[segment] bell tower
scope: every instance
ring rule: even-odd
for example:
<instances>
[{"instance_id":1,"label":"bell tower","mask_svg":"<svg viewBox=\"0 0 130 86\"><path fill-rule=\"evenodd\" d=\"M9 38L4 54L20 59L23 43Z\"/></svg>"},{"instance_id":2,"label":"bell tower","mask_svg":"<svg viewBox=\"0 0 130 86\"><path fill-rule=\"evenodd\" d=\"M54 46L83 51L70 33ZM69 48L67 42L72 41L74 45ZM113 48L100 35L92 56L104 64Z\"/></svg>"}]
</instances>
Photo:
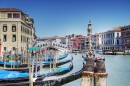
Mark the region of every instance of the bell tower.
<instances>
[{"instance_id":1,"label":"bell tower","mask_svg":"<svg viewBox=\"0 0 130 86\"><path fill-rule=\"evenodd\" d=\"M92 35L92 25L90 20L89 20L87 32L88 32L87 35L88 36Z\"/></svg>"}]
</instances>

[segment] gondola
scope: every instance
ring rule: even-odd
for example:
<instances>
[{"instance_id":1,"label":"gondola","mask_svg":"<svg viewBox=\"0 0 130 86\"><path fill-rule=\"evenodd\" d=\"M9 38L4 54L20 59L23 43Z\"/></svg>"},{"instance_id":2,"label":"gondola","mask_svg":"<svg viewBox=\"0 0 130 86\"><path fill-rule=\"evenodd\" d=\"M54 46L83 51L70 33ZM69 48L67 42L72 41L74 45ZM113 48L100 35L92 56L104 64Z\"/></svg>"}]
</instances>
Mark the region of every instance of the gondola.
<instances>
[{"instance_id":1,"label":"gondola","mask_svg":"<svg viewBox=\"0 0 130 86\"><path fill-rule=\"evenodd\" d=\"M0 85L4 84L5 85L9 85L11 83L21 83L26 82L24 83L29 83L29 74L27 73L23 73L16 71L10 71L4 70L0 70ZM60 75L68 72L72 70L73 68L73 64L71 64L67 67L61 67L54 70L51 71L53 72L49 72L45 74L40 74L36 76L38 76L37 80L40 80L42 76L43 77L46 77L54 75ZM8 72L9 76L7 74ZM14 76L15 75L17 76Z\"/></svg>"},{"instance_id":2,"label":"gondola","mask_svg":"<svg viewBox=\"0 0 130 86\"><path fill-rule=\"evenodd\" d=\"M21 64L20 62L5 62L6 66L6 67L10 67L11 69L11 63L13 68L14 65L16 67L14 68L23 67L27 67L29 65L25 64ZM2 61L0 61L0 66L3 67L4 67L4 62Z\"/></svg>"},{"instance_id":3,"label":"gondola","mask_svg":"<svg viewBox=\"0 0 130 86\"><path fill-rule=\"evenodd\" d=\"M22 64L19 62L6 62L5 64L7 65L5 66L11 68L11 63L13 68L14 65L15 67L16 68L20 68L27 67L29 65L27 64ZM60 60L68 56L68 54L62 54L61 57L60 55L58 59ZM41 63L46 64L51 64L49 63L50 59L48 57L48 61L44 61ZM0 66L3 67L4 67L4 62L2 61L0 61ZM64 61L66 62L57 63L59 64L63 63L63 64L68 62L70 61ZM40 63L40 61L37 62ZM33 58L32 56L31 58ZM44 60L45 60L45 59L44 58ZM35 63L36 63L36 62L35 61ZM47 66L48 68L48 65ZM46 66L45 65L45 67L46 67Z\"/></svg>"},{"instance_id":4,"label":"gondola","mask_svg":"<svg viewBox=\"0 0 130 86\"><path fill-rule=\"evenodd\" d=\"M44 84L48 85L51 84L51 86L61 86L62 85L70 82L80 78L82 77L82 73L84 69L84 64L82 68L81 69L81 70L78 71L70 74L68 74L56 76L45 77L41 79L36 79L34 83L34 85L40 85L38 84L42 85L46 85Z\"/></svg>"},{"instance_id":5,"label":"gondola","mask_svg":"<svg viewBox=\"0 0 130 86\"><path fill-rule=\"evenodd\" d=\"M26 68L6 68L5 70L15 71L24 72L29 72L29 68L25 67ZM73 58L71 59L67 59L63 61L59 61L58 63L55 64L58 66L65 64L69 62L72 62ZM50 62L46 62L46 64L43 64L43 68L48 67L50 66ZM37 71L41 70L40 69L40 64L37 68ZM34 67L34 73L36 71L36 67ZM51 64L51 67L53 67L53 64ZM36 66L36 65L35 64L35 66Z\"/></svg>"},{"instance_id":6,"label":"gondola","mask_svg":"<svg viewBox=\"0 0 130 86\"><path fill-rule=\"evenodd\" d=\"M4 70L12 71L16 71L20 72L29 73L29 68L27 67L23 68L7 68ZM40 70L40 66L38 66L37 69L38 72ZM36 67L34 67L34 73L36 71Z\"/></svg>"},{"instance_id":7,"label":"gondola","mask_svg":"<svg viewBox=\"0 0 130 86\"><path fill-rule=\"evenodd\" d=\"M69 55L67 54L61 54L63 55L59 55L59 56L60 57L56 58L60 60L65 58ZM49 59L54 60L54 56L52 56L48 55L47 58L47 61L49 61L51 60ZM45 56L42 56L43 61L45 61L46 60ZM40 58L40 56L37 57ZM33 57L32 56L32 58L33 58Z\"/></svg>"},{"instance_id":8,"label":"gondola","mask_svg":"<svg viewBox=\"0 0 130 86\"><path fill-rule=\"evenodd\" d=\"M67 63L72 61L73 60L73 56L71 59L67 59L62 61L57 62L56 65L59 66ZM50 66L50 62L49 64L45 64L44 63L43 68L48 67ZM53 62L51 65L52 68L53 64Z\"/></svg>"}]
</instances>

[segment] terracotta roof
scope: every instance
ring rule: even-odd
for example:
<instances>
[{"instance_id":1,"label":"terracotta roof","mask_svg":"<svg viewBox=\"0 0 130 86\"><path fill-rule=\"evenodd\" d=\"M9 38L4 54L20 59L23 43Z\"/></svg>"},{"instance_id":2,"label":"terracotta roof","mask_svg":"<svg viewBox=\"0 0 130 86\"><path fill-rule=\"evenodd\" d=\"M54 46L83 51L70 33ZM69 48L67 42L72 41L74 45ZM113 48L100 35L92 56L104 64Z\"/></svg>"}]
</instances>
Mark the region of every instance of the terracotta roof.
<instances>
[{"instance_id":1,"label":"terracotta roof","mask_svg":"<svg viewBox=\"0 0 130 86\"><path fill-rule=\"evenodd\" d=\"M0 12L23 12L21 10L14 8L0 8Z\"/></svg>"},{"instance_id":2,"label":"terracotta roof","mask_svg":"<svg viewBox=\"0 0 130 86\"><path fill-rule=\"evenodd\" d=\"M120 31L122 27L120 26L118 27L116 27L110 30L107 31Z\"/></svg>"}]
</instances>

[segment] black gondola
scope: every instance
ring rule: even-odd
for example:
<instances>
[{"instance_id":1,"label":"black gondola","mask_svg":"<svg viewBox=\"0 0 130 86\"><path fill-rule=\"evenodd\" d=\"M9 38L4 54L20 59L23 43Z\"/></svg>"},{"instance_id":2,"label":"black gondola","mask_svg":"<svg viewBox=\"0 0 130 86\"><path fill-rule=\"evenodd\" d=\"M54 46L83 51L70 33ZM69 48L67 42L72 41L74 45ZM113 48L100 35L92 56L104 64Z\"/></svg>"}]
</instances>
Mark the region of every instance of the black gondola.
<instances>
[{"instance_id":1,"label":"black gondola","mask_svg":"<svg viewBox=\"0 0 130 86\"><path fill-rule=\"evenodd\" d=\"M57 78L53 78L52 80L51 77L47 77L50 78L50 80L44 80L45 78L41 80L36 80L34 83L34 85L40 85L38 84L42 85L47 84L45 85L51 84L51 86L61 86L62 85L70 82L80 78L82 77L82 73L84 69L84 64L82 68L82 69L76 72L69 74L65 76L66 75L61 76L57 76ZM53 75L52 77L54 77ZM49 82L49 83L48 84L48 82Z\"/></svg>"},{"instance_id":2,"label":"black gondola","mask_svg":"<svg viewBox=\"0 0 130 86\"><path fill-rule=\"evenodd\" d=\"M72 61L73 59L73 58L69 60L66 60L56 63L57 66L59 66L67 63ZM45 64L44 66L43 64L43 69L45 67L49 67L50 65L50 64ZM51 64L51 65L52 68L53 64Z\"/></svg>"},{"instance_id":3,"label":"black gondola","mask_svg":"<svg viewBox=\"0 0 130 86\"><path fill-rule=\"evenodd\" d=\"M4 70L12 71L16 71L29 73L29 68L7 68ZM38 72L40 70L40 66L38 66L37 69ZM34 73L36 71L36 67L34 65Z\"/></svg>"}]
</instances>

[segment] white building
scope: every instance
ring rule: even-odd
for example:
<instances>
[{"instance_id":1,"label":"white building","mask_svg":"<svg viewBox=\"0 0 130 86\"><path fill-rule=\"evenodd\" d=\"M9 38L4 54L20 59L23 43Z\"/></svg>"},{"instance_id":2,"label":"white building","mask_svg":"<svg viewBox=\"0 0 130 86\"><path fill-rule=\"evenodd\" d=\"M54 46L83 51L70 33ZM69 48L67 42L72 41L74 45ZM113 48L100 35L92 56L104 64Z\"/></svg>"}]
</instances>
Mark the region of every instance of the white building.
<instances>
[{"instance_id":1,"label":"white building","mask_svg":"<svg viewBox=\"0 0 130 86\"><path fill-rule=\"evenodd\" d=\"M96 33L92 35L91 34L92 45L92 49L99 49L101 45L101 33Z\"/></svg>"},{"instance_id":2,"label":"white building","mask_svg":"<svg viewBox=\"0 0 130 86\"><path fill-rule=\"evenodd\" d=\"M101 33L102 37L102 45L101 46L102 50L110 50L120 48L121 50L121 42L122 44L121 37L121 27L118 27L114 28L111 30L104 32Z\"/></svg>"}]
</instances>

